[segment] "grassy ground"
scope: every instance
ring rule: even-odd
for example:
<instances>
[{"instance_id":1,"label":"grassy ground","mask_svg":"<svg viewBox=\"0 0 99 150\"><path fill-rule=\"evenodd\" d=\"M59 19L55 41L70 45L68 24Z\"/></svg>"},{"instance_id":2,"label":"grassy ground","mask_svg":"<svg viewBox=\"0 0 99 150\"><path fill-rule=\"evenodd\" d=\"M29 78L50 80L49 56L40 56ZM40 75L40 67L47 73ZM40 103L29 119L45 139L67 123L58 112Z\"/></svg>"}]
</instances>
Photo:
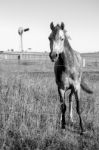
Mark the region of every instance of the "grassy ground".
<instances>
[{"instance_id":1,"label":"grassy ground","mask_svg":"<svg viewBox=\"0 0 99 150\"><path fill-rule=\"evenodd\" d=\"M99 91L99 72L86 72L82 75L85 77L86 81L93 90L95 94L91 95L87 94L81 90L80 109L83 122L83 125L85 132L83 136L80 136L79 132L79 120L75 108L75 100L73 99L74 106L73 110L74 112L74 116L73 118L74 122L73 126L68 126L68 99L66 101L67 106L66 119L67 121L66 130L64 131L59 128L58 120L59 106L59 99L57 91L57 86L56 86L53 72L50 71L51 67L46 63L46 74L45 71L44 65L42 68L41 62L33 68L33 64L22 63L20 64L14 64L4 63L0 64L0 123L0 149L5 150L95 150L99 150ZM38 71L38 73L35 72ZM68 95L67 93L67 99Z\"/></svg>"}]
</instances>

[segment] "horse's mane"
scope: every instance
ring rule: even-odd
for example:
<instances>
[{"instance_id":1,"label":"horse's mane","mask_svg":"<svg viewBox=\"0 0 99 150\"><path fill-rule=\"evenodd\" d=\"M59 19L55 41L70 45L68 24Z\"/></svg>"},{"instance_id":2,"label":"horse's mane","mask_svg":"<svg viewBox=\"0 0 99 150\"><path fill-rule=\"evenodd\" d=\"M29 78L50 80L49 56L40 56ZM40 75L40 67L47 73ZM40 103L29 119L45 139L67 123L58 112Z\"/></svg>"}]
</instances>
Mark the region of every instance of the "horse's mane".
<instances>
[{"instance_id":1,"label":"horse's mane","mask_svg":"<svg viewBox=\"0 0 99 150\"><path fill-rule=\"evenodd\" d=\"M66 34L65 35L64 46L67 46L70 51L72 51L72 48L68 40L68 38Z\"/></svg>"},{"instance_id":2,"label":"horse's mane","mask_svg":"<svg viewBox=\"0 0 99 150\"><path fill-rule=\"evenodd\" d=\"M64 47L64 52L65 56L64 57L64 61L65 65L69 66L67 67L72 67L74 64L74 51L71 46L69 42L68 38L65 33Z\"/></svg>"}]
</instances>

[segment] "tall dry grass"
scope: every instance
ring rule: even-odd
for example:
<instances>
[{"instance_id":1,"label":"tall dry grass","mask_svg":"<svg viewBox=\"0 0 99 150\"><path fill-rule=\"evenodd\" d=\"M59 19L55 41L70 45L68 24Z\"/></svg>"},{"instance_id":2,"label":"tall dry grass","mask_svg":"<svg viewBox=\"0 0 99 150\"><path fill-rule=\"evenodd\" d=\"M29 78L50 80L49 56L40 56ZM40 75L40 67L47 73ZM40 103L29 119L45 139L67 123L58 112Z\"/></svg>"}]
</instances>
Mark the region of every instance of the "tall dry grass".
<instances>
[{"instance_id":1,"label":"tall dry grass","mask_svg":"<svg viewBox=\"0 0 99 150\"><path fill-rule=\"evenodd\" d=\"M54 133L56 126L56 124L58 100L57 98L58 96L54 82L54 80L51 76L47 75L47 78L45 75L35 74L29 75L25 74L23 75L13 75L9 77L5 76L1 76L0 79L0 120L1 146L9 146L7 147L13 146L12 142L17 142L12 140L14 140L14 138L20 139L21 137L21 140L26 138L27 139L32 137L34 138L38 138L43 139L48 134L50 135ZM37 142L36 139L35 142Z\"/></svg>"},{"instance_id":2,"label":"tall dry grass","mask_svg":"<svg viewBox=\"0 0 99 150\"><path fill-rule=\"evenodd\" d=\"M80 150L84 149L89 150L99 149L99 126L98 113L99 115L98 102L99 95L98 92L99 74L93 73L94 74L85 73L84 75L86 79L88 79L90 87L93 87L94 93L93 95L89 95L81 91L80 108L85 134L81 137L78 131L79 131L79 120L76 111L75 107L76 107L75 101L73 98L74 108L73 106L74 116L74 126L68 126L68 100L66 101L67 107L66 117L67 123L65 132L59 128L58 120L59 106L59 99L57 91L57 87L55 83L54 74L49 72L50 73L35 73L24 70L23 72L19 72L9 73L5 72L0 75L0 149L9 150Z\"/></svg>"}]
</instances>

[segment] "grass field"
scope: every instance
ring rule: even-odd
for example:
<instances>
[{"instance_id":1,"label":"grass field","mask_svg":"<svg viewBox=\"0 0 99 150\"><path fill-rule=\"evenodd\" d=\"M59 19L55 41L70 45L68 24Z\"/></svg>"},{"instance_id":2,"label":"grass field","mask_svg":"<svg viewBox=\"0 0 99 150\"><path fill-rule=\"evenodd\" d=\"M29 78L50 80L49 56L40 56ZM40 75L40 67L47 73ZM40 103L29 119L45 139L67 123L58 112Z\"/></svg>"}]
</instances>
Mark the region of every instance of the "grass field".
<instances>
[{"instance_id":1,"label":"grass field","mask_svg":"<svg viewBox=\"0 0 99 150\"><path fill-rule=\"evenodd\" d=\"M67 106L66 119L67 122L65 131L62 131L59 127L58 121L59 105L59 98L55 82L53 70L53 64L44 61L34 62L18 62L12 61L14 62L3 61L5 62L0 63L0 149L3 150L95 150L99 150L99 90L99 76L98 67L95 67L96 64L90 63L88 68L85 68L83 75L86 81L93 90L94 94L90 95L82 91L81 90L80 108L83 124L84 130L85 132L83 136L80 136L79 132L79 120L75 108L75 101L73 98L74 108L73 107L74 114L73 118L74 122L74 126L68 126L68 92L66 102Z\"/></svg>"}]
</instances>

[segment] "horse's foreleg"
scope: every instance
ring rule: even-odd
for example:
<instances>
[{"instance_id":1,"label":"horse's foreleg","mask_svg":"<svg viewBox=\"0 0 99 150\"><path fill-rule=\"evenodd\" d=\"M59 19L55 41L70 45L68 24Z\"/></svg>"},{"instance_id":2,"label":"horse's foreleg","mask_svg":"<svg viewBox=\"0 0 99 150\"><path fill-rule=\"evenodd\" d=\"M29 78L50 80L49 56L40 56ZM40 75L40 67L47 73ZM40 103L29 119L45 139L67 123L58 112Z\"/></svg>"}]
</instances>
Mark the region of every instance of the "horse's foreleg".
<instances>
[{"instance_id":1,"label":"horse's foreleg","mask_svg":"<svg viewBox=\"0 0 99 150\"><path fill-rule=\"evenodd\" d=\"M75 92L76 104L76 110L78 114L79 118L79 122L80 120L79 124L80 122L81 133L83 132L82 119L81 120L80 109L79 111L80 107L79 105L80 95L80 88L76 91Z\"/></svg>"},{"instance_id":2,"label":"horse's foreleg","mask_svg":"<svg viewBox=\"0 0 99 150\"><path fill-rule=\"evenodd\" d=\"M66 122L65 121L65 114L66 110L65 97L65 90L58 88L58 91L59 93L61 106L60 107L62 119L61 124L63 130L65 127Z\"/></svg>"}]
</instances>

